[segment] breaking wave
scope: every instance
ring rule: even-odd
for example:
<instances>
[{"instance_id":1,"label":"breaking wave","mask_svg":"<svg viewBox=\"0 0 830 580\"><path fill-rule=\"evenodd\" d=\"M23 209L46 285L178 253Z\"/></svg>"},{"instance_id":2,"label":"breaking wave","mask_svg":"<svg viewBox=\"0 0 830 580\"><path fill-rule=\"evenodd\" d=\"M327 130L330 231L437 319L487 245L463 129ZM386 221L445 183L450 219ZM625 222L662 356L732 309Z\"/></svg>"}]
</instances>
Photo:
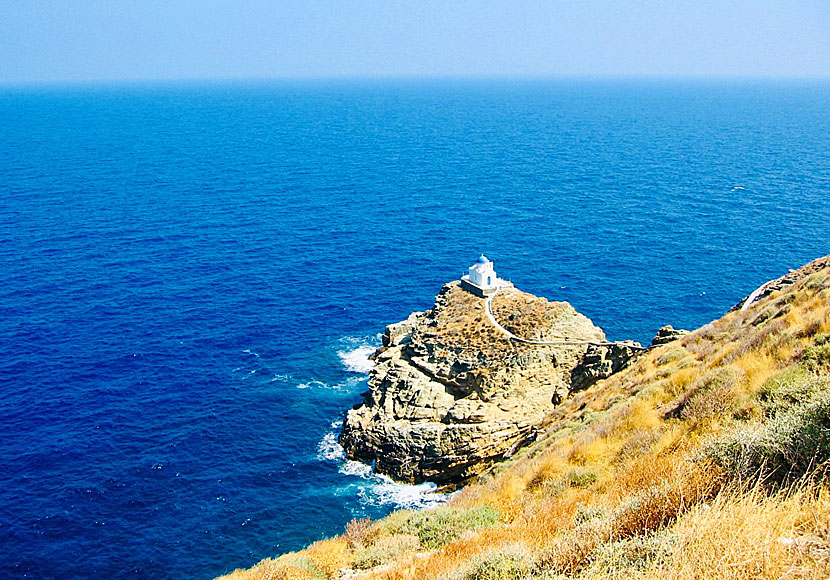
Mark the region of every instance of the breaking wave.
<instances>
[{"instance_id":1,"label":"breaking wave","mask_svg":"<svg viewBox=\"0 0 830 580\"><path fill-rule=\"evenodd\" d=\"M343 493L355 492L362 502L369 505L390 507L396 509L420 509L446 502L452 495L438 492L437 485L429 482L413 485L398 483L386 476L374 472L371 465L347 459L343 450L337 440L337 435L343 422L335 422L331 424L334 430L326 433L317 446L317 458L322 461L338 463L338 472L350 480L342 489Z\"/></svg>"},{"instance_id":2,"label":"breaking wave","mask_svg":"<svg viewBox=\"0 0 830 580\"><path fill-rule=\"evenodd\" d=\"M369 503L386 506L392 506L398 509L421 509L437 505L446 502L452 495L439 493L436 484L429 482L415 485L411 485L398 483L385 476L377 474L370 474L373 480L371 485L359 492L362 499Z\"/></svg>"},{"instance_id":3,"label":"breaking wave","mask_svg":"<svg viewBox=\"0 0 830 580\"><path fill-rule=\"evenodd\" d=\"M372 337L345 337L339 341L344 346L336 352L346 370L353 373L368 374L374 364L369 358L379 346L379 335Z\"/></svg>"},{"instance_id":4,"label":"breaking wave","mask_svg":"<svg viewBox=\"0 0 830 580\"><path fill-rule=\"evenodd\" d=\"M317 458L321 460L332 461L345 461L345 454L343 449L337 441L337 432L333 431L326 434L318 444L317 449Z\"/></svg>"}]
</instances>

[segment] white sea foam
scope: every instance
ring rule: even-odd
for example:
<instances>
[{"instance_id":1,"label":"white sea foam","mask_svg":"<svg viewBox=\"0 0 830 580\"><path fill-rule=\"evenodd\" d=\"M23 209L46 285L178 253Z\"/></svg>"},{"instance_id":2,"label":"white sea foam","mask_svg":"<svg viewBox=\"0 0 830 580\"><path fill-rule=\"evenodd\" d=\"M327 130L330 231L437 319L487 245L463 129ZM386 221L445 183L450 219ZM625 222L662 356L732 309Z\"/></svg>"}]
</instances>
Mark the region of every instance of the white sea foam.
<instances>
[{"instance_id":1,"label":"white sea foam","mask_svg":"<svg viewBox=\"0 0 830 580\"><path fill-rule=\"evenodd\" d=\"M344 337L339 340L341 347L337 352L337 354L347 371L366 375L373 367L373 363L369 358L379 346L381 334L376 336L354 337Z\"/></svg>"},{"instance_id":2,"label":"white sea foam","mask_svg":"<svg viewBox=\"0 0 830 580\"><path fill-rule=\"evenodd\" d=\"M382 475L373 474L379 482L369 488L370 494L364 498L370 503L377 505L391 505L399 509L415 509L429 507L443 503L449 499L450 495L438 493L436 484L428 482L415 485L410 485L397 483Z\"/></svg>"},{"instance_id":3,"label":"white sea foam","mask_svg":"<svg viewBox=\"0 0 830 580\"><path fill-rule=\"evenodd\" d=\"M373 368L374 364L368 357L377 349L370 345L363 345L351 350L342 350L337 352L343 365L348 371L357 373L366 374Z\"/></svg>"},{"instance_id":4,"label":"white sea foam","mask_svg":"<svg viewBox=\"0 0 830 580\"><path fill-rule=\"evenodd\" d=\"M349 484L342 491L357 489L357 495L363 502L377 506L390 506L400 509L414 509L430 507L447 501L451 495L438 493L435 483L424 483L416 485L408 485L395 482L388 477L374 472L371 465L346 459L344 451L337 441L337 434L343 421L334 421L331 425L334 430L326 434L319 443L317 449L317 458L322 461L331 461L339 464L338 471L341 475L351 478L358 478L358 482Z\"/></svg>"},{"instance_id":5,"label":"white sea foam","mask_svg":"<svg viewBox=\"0 0 830 580\"><path fill-rule=\"evenodd\" d=\"M371 478L373 475L371 466L362 462L347 460L340 467L338 471L343 475L356 476L366 479Z\"/></svg>"},{"instance_id":6,"label":"white sea foam","mask_svg":"<svg viewBox=\"0 0 830 580\"><path fill-rule=\"evenodd\" d=\"M325 382L314 379L303 383L300 383L295 387L299 389L316 388L326 388L329 386Z\"/></svg>"},{"instance_id":7,"label":"white sea foam","mask_svg":"<svg viewBox=\"0 0 830 580\"><path fill-rule=\"evenodd\" d=\"M332 389L334 390L347 389L351 390L355 385L365 380L365 377L353 376L340 383L329 384L323 381L312 379L308 381L297 384L296 388L303 389L311 388L320 389Z\"/></svg>"},{"instance_id":8,"label":"white sea foam","mask_svg":"<svg viewBox=\"0 0 830 580\"><path fill-rule=\"evenodd\" d=\"M327 433L318 444L317 449L317 458L321 460L334 461L340 461L345 460L345 454L343 449L337 441L337 433L333 431L334 432Z\"/></svg>"}]
</instances>

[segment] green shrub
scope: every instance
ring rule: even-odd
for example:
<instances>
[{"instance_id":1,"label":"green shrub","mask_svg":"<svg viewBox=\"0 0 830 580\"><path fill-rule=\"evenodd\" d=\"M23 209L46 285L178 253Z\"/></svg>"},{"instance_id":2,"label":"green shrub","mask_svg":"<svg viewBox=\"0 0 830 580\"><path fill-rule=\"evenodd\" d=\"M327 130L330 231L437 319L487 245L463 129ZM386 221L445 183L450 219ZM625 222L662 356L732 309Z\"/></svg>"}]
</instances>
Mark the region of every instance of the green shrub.
<instances>
[{"instance_id":1,"label":"green shrub","mask_svg":"<svg viewBox=\"0 0 830 580\"><path fill-rule=\"evenodd\" d=\"M486 505L465 509L444 507L414 512L409 512L405 518L395 526L393 533L411 534L419 539L421 547L425 549L434 549L457 539L466 531L495 526L500 520L500 513L494 508Z\"/></svg>"},{"instance_id":2,"label":"green shrub","mask_svg":"<svg viewBox=\"0 0 830 580\"><path fill-rule=\"evenodd\" d=\"M789 484L802 477L823 476L830 460L830 393L822 393L809 402L778 413L768 424L756 424L734 430L709 445L704 453L731 474L750 482L756 478L773 485Z\"/></svg>"},{"instance_id":3,"label":"green shrub","mask_svg":"<svg viewBox=\"0 0 830 580\"><path fill-rule=\"evenodd\" d=\"M793 365L782 370L770 377L758 392L757 396L766 417L772 417L781 412L810 401L817 393L828 389L828 380L819 380L804 368L797 365Z\"/></svg>"},{"instance_id":4,"label":"green shrub","mask_svg":"<svg viewBox=\"0 0 830 580\"><path fill-rule=\"evenodd\" d=\"M398 559L403 555L417 551L420 544L419 538L413 535L407 534L393 534L395 535L381 537L376 541L356 554L354 564L357 569L367 569L391 563Z\"/></svg>"},{"instance_id":5,"label":"green shrub","mask_svg":"<svg viewBox=\"0 0 830 580\"><path fill-rule=\"evenodd\" d=\"M522 580L530 578L530 570L532 559L532 555L526 547L516 544L499 549L489 551L485 555L474 560L470 569L462 576L463 580Z\"/></svg>"},{"instance_id":6,"label":"green shrub","mask_svg":"<svg viewBox=\"0 0 830 580\"><path fill-rule=\"evenodd\" d=\"M805 368L813 373L830 374L830 333L816 336L814 344L806 348L801 356L801 361Z\"/></svg>"},{"instance_id":7,"label":"green shrub","mask_svg":"<svg viewBox=\"0 0 830 580\"><path fill-rule=\"evenodd\" d=\"M580 467L569 470L565 475L565 482L569 487L582 488L587 488L597 481L598 475L596 471L590 468Z\"/></svg>"},{"instance_id":8,"label":"green shrub","mask_svg":"<svg viewBox=\"0 0 830 580\"><path fill-rule=\"evenodd\" d=\"M688 351L683 347L676 345L671 345L662 353L657 357L655 361L658 366L664 366L672 362L678 361L689 355Z\"/></svg>"}]
</instances>

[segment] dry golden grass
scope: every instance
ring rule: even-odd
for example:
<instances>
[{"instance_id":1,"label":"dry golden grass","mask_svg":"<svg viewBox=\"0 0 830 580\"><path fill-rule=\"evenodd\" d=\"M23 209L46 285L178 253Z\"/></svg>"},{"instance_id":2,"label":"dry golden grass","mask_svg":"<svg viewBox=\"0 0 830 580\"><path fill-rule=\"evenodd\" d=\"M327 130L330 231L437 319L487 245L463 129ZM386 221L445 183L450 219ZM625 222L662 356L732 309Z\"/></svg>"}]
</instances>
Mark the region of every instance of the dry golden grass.
<instances>
[{"instance_id":1,"label":"dry golden grass","mask_svg":"<svg viewBox=\"0 0 830 580\"><path fill-rule=\"evenodd\" d=\"M827 534L827 522L830 500L826 491L800 490L787 497L768 496L758 490L742 494L724 494L711 504L698 506L681 519L674 528L676 542L663 570L649 577L678 579L705 578L719 579L830 578L830 538Z\"/></svg>"},{"instance_id":2,"label":"dry golden grass","mask_svg":"<svg viewBox=\"0 0 830 580\"><path fill-rule=\"evenodd\" d=\"M480 525L471 517L448 540L433 541L427 549L404 523L410 515L398 512L379 522L353 521L342 537L317 542L302 552L264 561L251 569L226 575L229 580L339 578L344 569L365 568L354 578L408 580L427 578L510 580L572 578L679 579L830 578L830 492L823 478L778 489L746 488L746 482L702 459L707 444L766 420L763 396L769 382L813 346L818 335L830 332L830 260L809 267L799 282L772 293L747 311L734 311L679 340L647 352L626 369L569 398L552 411L545 434L538 441L455 495L448 505L422 517L431 519L488 506L498 511L499 524ZM457 329L459 341L471 330Z\"/></svg>"}]
</instances>

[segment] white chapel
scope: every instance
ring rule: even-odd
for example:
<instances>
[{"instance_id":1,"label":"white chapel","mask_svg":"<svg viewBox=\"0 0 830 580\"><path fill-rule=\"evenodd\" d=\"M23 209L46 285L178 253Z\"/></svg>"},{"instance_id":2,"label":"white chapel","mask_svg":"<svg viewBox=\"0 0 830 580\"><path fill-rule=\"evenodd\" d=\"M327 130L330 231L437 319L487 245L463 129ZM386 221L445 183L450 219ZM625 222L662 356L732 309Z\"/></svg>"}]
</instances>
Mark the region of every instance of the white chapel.
<instances>
[{"instance_id":1,"label":"white chapel","mask_svg":"<svg viewBox=\"0 0 830 580\"><path fill-rule=\"evenodd\" d=\"M461 277L461 286L465 289L481 297L492 295L500 289L511 284L497 277L493 263L486 256L482 255L478 258L477 262L468 268L468 273Z\"/></svg>"}]
</instances>

